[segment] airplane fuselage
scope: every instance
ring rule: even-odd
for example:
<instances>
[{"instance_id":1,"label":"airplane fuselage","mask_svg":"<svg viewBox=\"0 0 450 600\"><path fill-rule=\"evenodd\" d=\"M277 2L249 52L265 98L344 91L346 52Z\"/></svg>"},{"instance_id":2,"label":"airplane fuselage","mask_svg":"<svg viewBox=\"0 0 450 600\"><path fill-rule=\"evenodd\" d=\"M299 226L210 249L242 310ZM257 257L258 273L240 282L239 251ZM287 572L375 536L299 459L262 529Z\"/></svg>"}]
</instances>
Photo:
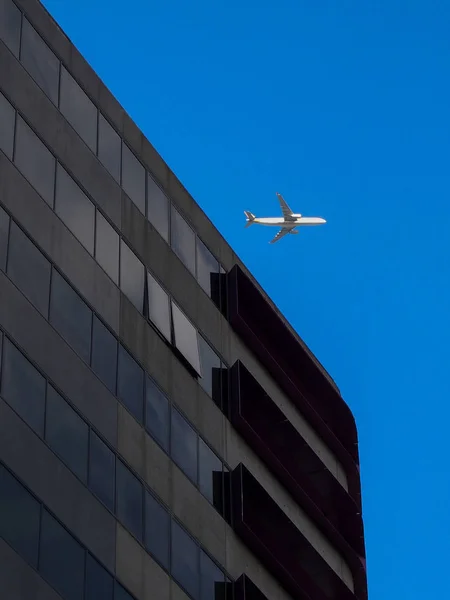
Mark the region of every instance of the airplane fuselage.
<instances>
[{"instance_id":1,"label":"airplane fuselage","mask_svg":"<svg viewBox=\"0 0 450 600\"><path fill-rule=\"evenodd\" d=\"M280 217L255 218L252 223L268 226L286 227L290 228L300 226L313 225L317 225L321 224L326 223L325 219L317 217L297 217L291 220L285 220Z\"/></svg>"}]
</instances>

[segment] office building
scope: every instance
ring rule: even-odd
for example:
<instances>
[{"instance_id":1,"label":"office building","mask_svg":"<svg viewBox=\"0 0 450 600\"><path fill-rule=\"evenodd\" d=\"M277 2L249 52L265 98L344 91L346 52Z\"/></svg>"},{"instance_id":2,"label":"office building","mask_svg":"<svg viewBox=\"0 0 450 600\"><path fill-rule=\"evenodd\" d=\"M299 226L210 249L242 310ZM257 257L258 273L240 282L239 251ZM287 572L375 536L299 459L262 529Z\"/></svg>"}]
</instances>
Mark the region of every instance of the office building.
<instances>
[{"instance_id":1,"label":"office building","mask_svg":"<svg viewBox=\"0 0 450 600\"><path fill-rule=\"evenodd\" d=\"M0 0L0 333L1 365L0 410L0 597L10 600L265 600L363 600L367 597L357 437L354 420L336 385L88 64L37 0Z\"/></svg>"}]
</instances>

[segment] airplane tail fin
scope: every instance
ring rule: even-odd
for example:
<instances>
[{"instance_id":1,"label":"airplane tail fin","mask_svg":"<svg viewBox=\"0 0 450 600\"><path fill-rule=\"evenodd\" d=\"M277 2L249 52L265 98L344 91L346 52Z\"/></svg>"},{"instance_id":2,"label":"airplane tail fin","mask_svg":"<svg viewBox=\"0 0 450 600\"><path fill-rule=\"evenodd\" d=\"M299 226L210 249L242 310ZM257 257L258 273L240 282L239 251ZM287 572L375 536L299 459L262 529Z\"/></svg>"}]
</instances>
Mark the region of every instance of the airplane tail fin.
<instances>
[{"instance_id":1,"label":"airplane tail fin","mask_svg":"<svg viewBox=\"0 0 450 600\"><path fill-rule=\"evenodd\" d=\"M246 228L253 224L255 217L256 216L252 213L248 211L244 211L245 216L246 214L247 220L245 227Z\"/></svg>"}]
</instances>

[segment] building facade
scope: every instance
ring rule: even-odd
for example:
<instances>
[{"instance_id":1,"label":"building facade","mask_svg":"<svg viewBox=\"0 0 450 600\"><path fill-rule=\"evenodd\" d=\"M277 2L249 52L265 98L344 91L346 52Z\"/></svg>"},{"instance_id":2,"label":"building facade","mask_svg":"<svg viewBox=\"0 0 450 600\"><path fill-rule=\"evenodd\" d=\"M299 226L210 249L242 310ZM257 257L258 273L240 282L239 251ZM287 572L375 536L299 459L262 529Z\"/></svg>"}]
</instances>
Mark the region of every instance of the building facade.
<instances>
[{"instance_id":1,"label":"building facade","mask_svg":"<svg viewBox=\"0 0 450 600\"><path fill-rule=\"evenodd\" d=\"M0 0L0 598L19 600L365 600L367 595L357 437L354 419L334 383L146 139L37 0Z\"/></svg>"}]
</instances>

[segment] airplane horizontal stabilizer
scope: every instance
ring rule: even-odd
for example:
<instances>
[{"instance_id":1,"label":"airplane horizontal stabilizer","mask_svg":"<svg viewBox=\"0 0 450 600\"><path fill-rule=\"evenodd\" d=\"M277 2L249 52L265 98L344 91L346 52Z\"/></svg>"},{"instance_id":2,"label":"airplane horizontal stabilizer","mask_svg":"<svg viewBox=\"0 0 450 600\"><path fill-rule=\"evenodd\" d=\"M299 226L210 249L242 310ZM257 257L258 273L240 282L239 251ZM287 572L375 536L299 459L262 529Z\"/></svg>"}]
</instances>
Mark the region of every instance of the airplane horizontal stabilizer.
<instances>
[{"instance_id":1,"label":"airplane horizontal stabilizer","mask_svg":"<svg viewBox=\"0 0 450 600\"><path fill-rule=\"evenodd\" d=\"M246 228L253 224L255 217L256 216L252 213L248 211L244 211L245 216L246 214L247 220L245 227Z\"/></svg>"}]
</instances>

